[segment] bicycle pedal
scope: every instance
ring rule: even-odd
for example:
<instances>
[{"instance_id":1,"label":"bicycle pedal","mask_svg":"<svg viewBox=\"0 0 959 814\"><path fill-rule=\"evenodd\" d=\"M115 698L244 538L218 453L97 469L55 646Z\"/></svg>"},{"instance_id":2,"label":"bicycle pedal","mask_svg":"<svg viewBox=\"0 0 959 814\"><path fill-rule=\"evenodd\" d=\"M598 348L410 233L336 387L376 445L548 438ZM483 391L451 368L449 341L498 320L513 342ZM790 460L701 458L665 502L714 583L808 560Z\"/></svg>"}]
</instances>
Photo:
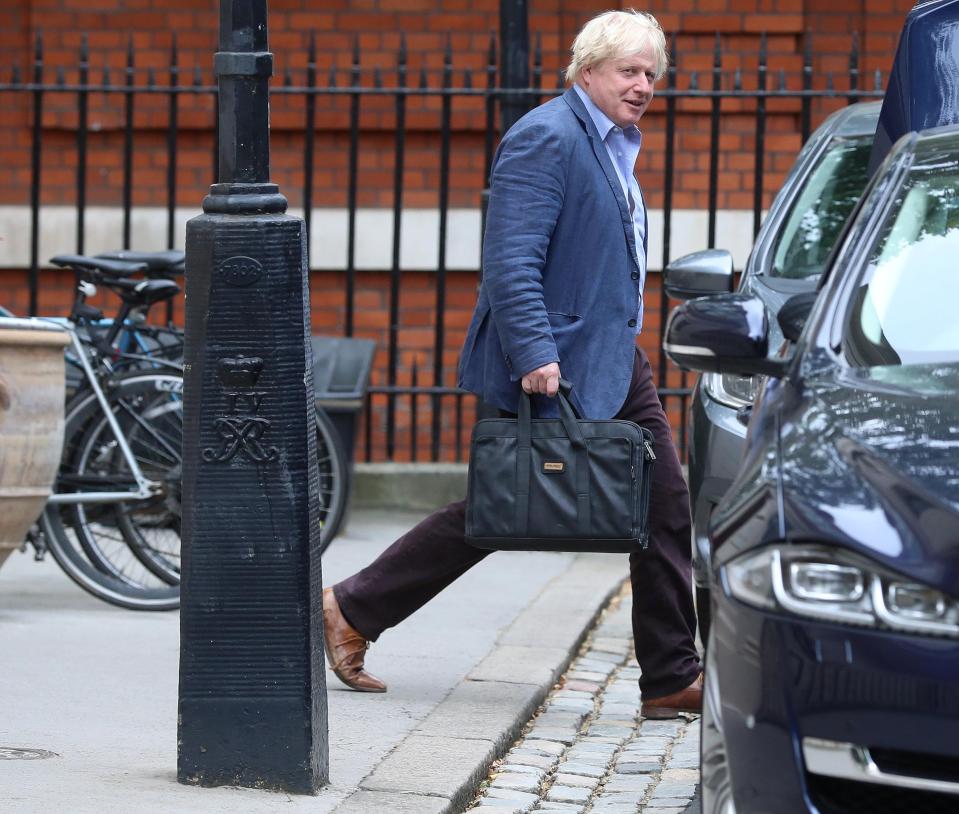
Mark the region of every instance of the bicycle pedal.
<instances>
[{"instance_id":1,"label":"bicycle pedal","mask_svg":"<svg viewBox=\"0 0 959 814\"><path fill-rule=\"evenodd\" d=\"M32 545L34 549L34 561L40 562L45 560L47 549L40 527L35 524L29 530L19 549L21 553L26 553L28 545Z\"/></svg>"}]
</instances>

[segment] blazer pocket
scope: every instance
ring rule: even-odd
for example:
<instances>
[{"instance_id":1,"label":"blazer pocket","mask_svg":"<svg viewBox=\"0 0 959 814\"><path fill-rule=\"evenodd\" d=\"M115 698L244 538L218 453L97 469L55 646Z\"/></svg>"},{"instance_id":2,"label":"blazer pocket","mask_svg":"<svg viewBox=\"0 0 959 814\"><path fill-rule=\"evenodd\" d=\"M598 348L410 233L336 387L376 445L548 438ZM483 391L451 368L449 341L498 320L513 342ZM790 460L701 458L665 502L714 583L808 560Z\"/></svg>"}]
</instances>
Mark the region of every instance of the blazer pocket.
<instances>
[{"instance_id":1,"label":"blazer pocket","mask_svg":"<svg viewBox=\"0 0 959 814\"><path fill-rule=\"evenodd\" d=\"M560 325L581 320L581 316L577 314L569 312L553 311L547 311L548 318L551 325L556 324Z\"/></svg>"},{"instance_id":2,"label":"blazer pocket","mask_svg":"<svg viewBox=\"0 0 959 814\"><path fill-rule=\"evenodd\" d=\"M557 345L564 345L568 348L567 342L569 338L577 333L582 321L580 316L573 314L558 312L547 312L548 320L553 338Z\"/></svg>"}]
</instances>

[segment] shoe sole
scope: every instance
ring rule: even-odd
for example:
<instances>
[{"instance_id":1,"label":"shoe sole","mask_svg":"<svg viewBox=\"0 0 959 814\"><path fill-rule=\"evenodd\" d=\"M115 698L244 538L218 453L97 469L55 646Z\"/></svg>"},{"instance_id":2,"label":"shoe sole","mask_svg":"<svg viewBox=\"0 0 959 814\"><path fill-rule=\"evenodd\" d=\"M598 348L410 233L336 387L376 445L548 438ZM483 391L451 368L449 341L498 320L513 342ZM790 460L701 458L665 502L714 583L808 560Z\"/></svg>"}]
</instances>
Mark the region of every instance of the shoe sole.
<instances>
[{"instance_id":1,"label":"shoe sole","mask_svg":"<svg viewBox=\"0 0 959 814\"><path fill-rule=\"evenodd\" d=\"M387 688L380 689L359 687L348 682L331 667L328 667L328 671L334 674L339 681L353 691L367 693L377 693L379 694L387 692Z\"/></svg>"},{"instance_id":2,"label":"shoe sole","mask_svg":"<svg viewBox=\"0 0 959 814\"><path fill-rule=\"evenodd\" d=\"M677 718L683 715L693 714L697 715L701 714L701 710L685 709L674 709L666 708L658 709L654 708L648 710L644 708L641 712L641 717L651 720L668 720Z\"/></svg>"}]
</instances>

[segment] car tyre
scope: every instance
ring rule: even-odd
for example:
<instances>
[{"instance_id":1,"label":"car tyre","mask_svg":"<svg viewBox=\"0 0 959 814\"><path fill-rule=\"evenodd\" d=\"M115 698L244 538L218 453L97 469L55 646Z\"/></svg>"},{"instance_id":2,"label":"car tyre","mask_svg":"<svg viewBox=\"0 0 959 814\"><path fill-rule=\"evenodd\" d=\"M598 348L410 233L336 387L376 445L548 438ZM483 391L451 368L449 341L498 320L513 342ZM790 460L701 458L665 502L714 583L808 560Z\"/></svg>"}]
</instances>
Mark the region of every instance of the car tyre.
<instances>
[{"instance_id":1,"label":"car tyre","mask_svg":"<svg viewBox=\"0 0 959 814\"><path fill-rule=\"evenodd\" d=\"M735 814L736 810L733 800L723 728L719 691L715 665L714 648L710 641L706 649L705 676L700 746L702 814Z\"/></svg>"}]
</instances>

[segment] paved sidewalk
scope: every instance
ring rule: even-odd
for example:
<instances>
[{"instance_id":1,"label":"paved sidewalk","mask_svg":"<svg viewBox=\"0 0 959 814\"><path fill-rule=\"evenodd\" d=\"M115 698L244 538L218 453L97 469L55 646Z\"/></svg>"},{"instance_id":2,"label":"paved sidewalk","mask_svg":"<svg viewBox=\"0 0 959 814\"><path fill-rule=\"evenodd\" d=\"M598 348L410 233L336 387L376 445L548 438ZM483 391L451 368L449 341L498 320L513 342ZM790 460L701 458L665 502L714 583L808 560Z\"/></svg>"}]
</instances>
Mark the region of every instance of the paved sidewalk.
<instances>
[{"instance_id":1,"label":"paved sidewalk","mask_svg":"<svg viewBox=\"0 0 959 814\"><path fill-rule=\"evenodd\" d=\"M643 720L640 715L637 681L641 672L633 654L630 624L631 598L627 585L616 598L556 688L503 759L497 762L468 811L478 814L637 814L680 814L689 810L699 782L699 716L687 716L671 721Z\"/></svg>"},{"instance_id":2,"label":"paved sidewalk","mask_svg":"<svg viewBox=\"0 0 959 814\"><path fill-rule=\"evenodd\" d=\"M36 564L29 555L13 555L0 571L0 810L14 814L170 814L259 814L270 811L351 814L449 814L463 810L494 759L503 754L564 671L599 611L627 575L626 556L503 552L489 557L400 627L384 635L367 656L370 669L390 684L385 696L349 692L329 673L331 784L314 798L245 789L201 789L176 783L176 731L178 615L134 613L108 606L77 589L51 561ZM361 568L423 515L359 511L322 561L327 585ZM45 759L31 759L31 749L52 753Z\"/></svg>"}]
</instances>

